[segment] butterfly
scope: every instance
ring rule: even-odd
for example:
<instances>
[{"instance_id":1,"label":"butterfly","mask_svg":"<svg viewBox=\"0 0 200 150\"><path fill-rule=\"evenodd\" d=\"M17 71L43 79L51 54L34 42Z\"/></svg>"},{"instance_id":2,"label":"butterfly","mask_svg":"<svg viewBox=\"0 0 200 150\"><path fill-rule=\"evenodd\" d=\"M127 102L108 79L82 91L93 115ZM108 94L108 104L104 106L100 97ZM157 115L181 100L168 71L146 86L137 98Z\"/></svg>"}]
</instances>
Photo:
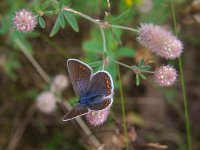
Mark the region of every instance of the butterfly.
<instances>
[{"instance_id":1,"label":"butterfly","mask_svg":"<svg viewBox=\"0 0 200 150\"><path fill-rule=\"evenodd\" d=\"M62 120L67 121L86 114L91 111L100 111L105 109L111 106L113 101L113 97L114 89L112 78L110 74L106 71L99 71L93 74L93 72L92 68L88 65L76 59L68 59L67 64L67 66L69 74L74 90L76 94L79 98L79 100L76 106L65 115Z\"/></svg>"}]
</instances>

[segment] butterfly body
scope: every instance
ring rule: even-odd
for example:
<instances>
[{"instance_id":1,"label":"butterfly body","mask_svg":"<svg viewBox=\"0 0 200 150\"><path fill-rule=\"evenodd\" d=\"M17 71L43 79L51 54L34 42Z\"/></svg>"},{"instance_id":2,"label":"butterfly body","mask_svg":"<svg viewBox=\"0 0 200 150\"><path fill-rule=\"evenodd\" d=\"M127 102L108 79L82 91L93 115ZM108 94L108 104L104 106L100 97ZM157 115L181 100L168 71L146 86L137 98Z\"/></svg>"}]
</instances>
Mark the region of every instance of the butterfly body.
<instances>
[{"instance_id":1,"label":"butterfly body","mask_svg":"<svg viewBox=\"0 0 200 150\"><path fill-rule=\"evenodd\" d=\"M99 71L92 75L92 71L91 67L84 63L76 59L68 59L67 63L69 74L74 90L76 94L79 98L78 104L70 111L63 117L63 121L67 121L79 116L87 114L89 111L93 110L98 111L103 110L111 106L111 105L113 101L113 89L114 89L111 75L108 72L104 71Z\"/></svg>"},{"instance_id":2,"label":"butterfly body","mask_svg":"<svg viewBox=\"0 0 200 150\"><path fill-rule=\"evenodd\" d=\"M82 104L80 105L84 105L88 106L93 102L96 100L100 99L101 95L100 97L100 94L94 94L92 95L86 95L85 97L81 97L78 103Z\"/></svg>"}]
</instances>

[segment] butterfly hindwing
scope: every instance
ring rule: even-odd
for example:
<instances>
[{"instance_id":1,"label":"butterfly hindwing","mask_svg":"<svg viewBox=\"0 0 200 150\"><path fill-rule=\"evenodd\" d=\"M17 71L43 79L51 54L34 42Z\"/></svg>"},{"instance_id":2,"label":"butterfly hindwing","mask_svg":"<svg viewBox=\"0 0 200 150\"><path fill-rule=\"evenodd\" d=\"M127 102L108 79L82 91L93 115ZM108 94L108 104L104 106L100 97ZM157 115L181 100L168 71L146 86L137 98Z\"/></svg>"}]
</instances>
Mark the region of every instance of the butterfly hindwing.
<instances>
[{"instance_id":1,"label":"butterfly hindwing","mask_svg":"<svg viewBox=\"0 0 200 150\"><path fill-rule=\"evenodd\" d=\"M96 73L91 77L91 78L88 89L88 97L90 97L90 95L94 95L93 96L91 99L88 99L87 106L89 109L94 110L102 110L108 107L112 104L113 100L113 82L111 76L108 72L104 71L100 71ZM95 94L97 96L94 96Z\"/></svg>"},{"instance_id":2,"label":"butterfly hindwing","mask_svg":"<svg viewBox=\"0 0 200 150\"><path fill-rule=\"evenodd\" d=\"M113 100L110 98L104 98L106 99L102 99L102 100L95 103L89 105L88 108L91 110L96 110L94 111L103 110L107 108L111 105Z\"/></svg>"},{"instance_id":3,"label":"butterfly hindwing","mask_svg":"<svg viewBox=\"0 0 200 150\"><path fill-rule=\"evenodd\" d=\"M65 121L67 121L77 117L80 116L84 115L88 113L88 111L87 107L79 104L76 106L64 116L62 120Z\"/></svg>"},{"instance_id":4,"label":"butterfly hindwing","mask_svg":"<svg viewBox=\"0 0 200 150\"><path fill-rule=\"evenodd\" d=\"M92 71L91 67L84 63L76 59L68 59L67 64L69 75L75 92L77 96L84 96L86 94L88 87L92 72Z\"/></svg>"}]
</instances>

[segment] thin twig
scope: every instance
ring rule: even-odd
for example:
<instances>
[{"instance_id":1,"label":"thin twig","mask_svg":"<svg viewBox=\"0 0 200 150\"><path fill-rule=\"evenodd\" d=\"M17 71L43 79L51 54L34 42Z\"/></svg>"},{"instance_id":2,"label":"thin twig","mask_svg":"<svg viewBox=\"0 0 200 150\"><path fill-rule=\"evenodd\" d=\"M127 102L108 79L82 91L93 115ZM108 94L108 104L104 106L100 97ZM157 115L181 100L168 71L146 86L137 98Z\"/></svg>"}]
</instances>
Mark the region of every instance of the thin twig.
<instances>
[{"instance_id":1,"label":"thin twig","mask_svg":"<svg viewBox=\"0 0 200 150\"><path fill-rule=\"evenodd\" d=\"M17 38L15 41L17 45L18 45L20 49L32 64L37 71L44 80L44 81L48 83L50 82L50 78L49 77L42 68L39 64L33 57L29 52L21 41Z\"/></svg>"},{"instance_id":2,"label":"thin twig","mask_svg":"<svg viewBox=\"0 0 200 150\"><path fill-rule=\"evenodd\" d=\"M33 115L35 111L35 104L36 103L32 104L27 113L25 117L24 117L19 125L19 126L11 139L8 145L7 150L13 150L15 149L23 134L25 130Z\"/></svg>"},{"instance_id":3,"label":"thin twig","mask_svg":"<svg viewBox=\"0 0 200 150\"><path fill-rule=\"evenodd\" d=\"M100 147L101 145L101 144L98 140L94 135L92 132L85 123L80 117L76 117L78 118L75 118L75 121L79 124L82 129L92 142L96 148ZM61 99L57 99L57 102L66 107L68 111L69 110L73 109L72 108L70 104L69 106L69 103L65 102L67 103L64 104Z\"/></svg>"}]
</instances>

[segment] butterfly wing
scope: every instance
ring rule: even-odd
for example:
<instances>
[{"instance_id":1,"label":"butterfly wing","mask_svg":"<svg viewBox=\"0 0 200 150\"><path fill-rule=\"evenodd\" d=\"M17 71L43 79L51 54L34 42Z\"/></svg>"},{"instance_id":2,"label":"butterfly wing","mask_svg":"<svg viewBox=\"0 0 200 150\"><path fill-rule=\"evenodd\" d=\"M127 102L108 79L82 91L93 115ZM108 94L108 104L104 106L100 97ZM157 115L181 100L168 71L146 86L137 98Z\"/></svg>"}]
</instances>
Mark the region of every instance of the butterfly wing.
<instances>
[{"instance_id":1,"label":"butterfly wing","mask_svg":"<svg viewBox=\"0 0 200 150\"><path fill-rule=\"evenodd\" d=\"M104 71L100 71L96 73L95 73L91 78L88 89L88 96L91 95L98 95L97 97L89 99L87 105L88 108L92 110L100 110L104 109L108 107L112 104L113 100L113 92L114 88L112 78L110 74L108 72Z\"/></svg>"},{"instance_id":2,"label":"butterfly wing","mask_svg":"<svg viewBox=\"0 0 200 150\"><path fill-rule=\"evenodd\" d=\"M110 107L110 106L112 103L113 99L109 98L104 98L106 99L103 99L94 103L89 105L89 109L91 110L98 111L99 110L103 110L109 107Z\"/></svg>"},{"instance_id":3,"label":"butterfly wing","mask_svg":"<svg viewBox=\"0 0 200 150\"><path fill-rule=\"evenodd\" d=\"M102 95L100 96L106 97L110 95L113 95L113 90L114 88L112 78L110 74L106 71L98 71L98 72L94 74L91 78L88 89L88 93L92 95L92 94L95 95L93 94Z\"/></svg>"},{"instance_id":4,"label":"butterfly wing","mask_svg":"<svg viewBox=\"0 0 200 150\"><path fill-rule=\"evenodd\" d=\"M62 118L63 121L67 121L75 118L86 114L87 112L88 114L88 110L87 107L79 104L76 106L70 111Z\"/></svg>"},{"instance_id":5,"label":"butterfly wing","mask_svg":"<svg viewBox=\"0 0 200 150\"><path fill-rule=\"evenodd\" d=\"M67 64L69 75L75 92L77 96L84 96L86 94L88 87L92 72L92 71L91 67L84 63L76 59L68 59Z\"/></svg>"}]
</instances>

